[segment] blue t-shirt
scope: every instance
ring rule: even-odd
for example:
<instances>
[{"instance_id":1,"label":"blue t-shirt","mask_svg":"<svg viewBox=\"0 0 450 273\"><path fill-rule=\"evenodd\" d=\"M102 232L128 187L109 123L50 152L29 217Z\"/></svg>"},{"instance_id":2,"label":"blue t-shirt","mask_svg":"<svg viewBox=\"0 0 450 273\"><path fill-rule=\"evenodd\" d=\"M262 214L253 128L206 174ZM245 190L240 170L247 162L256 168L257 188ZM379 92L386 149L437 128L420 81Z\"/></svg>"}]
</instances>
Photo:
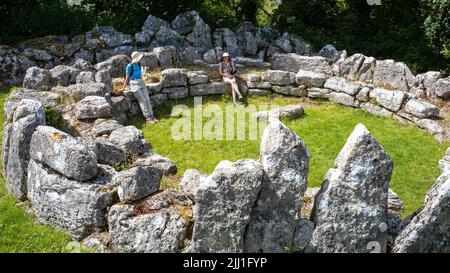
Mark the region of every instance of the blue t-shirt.
<instances>
[{"instance_id":1,"label":"blue t-shirt","mask_svg":"<svg viewBox=\"0 0 450 273\"><path fill-rule=\"evenodd\" d=\"M130 80L133 80L141 78L141 69L139 64L128 64L126 67L125 71L127 74L131 74L132 65L133 66L134 66L133 70L133 74L131 75L130 76Z\"/></svg>"}]
</instances>

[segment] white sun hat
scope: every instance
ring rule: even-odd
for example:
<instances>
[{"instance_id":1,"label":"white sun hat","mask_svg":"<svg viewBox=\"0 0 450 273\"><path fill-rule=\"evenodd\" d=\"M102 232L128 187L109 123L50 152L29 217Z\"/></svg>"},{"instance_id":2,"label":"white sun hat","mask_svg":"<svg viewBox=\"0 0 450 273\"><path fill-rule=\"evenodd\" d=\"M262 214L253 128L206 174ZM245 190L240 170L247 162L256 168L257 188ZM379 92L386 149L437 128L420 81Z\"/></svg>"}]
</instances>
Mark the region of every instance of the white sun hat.
<instances>
[{"instance_id":1,"label":"white sun hat","mask_svg":"<svg viewBox=\"0 0 450 273\"><path fill-rule=\"evenodd\" d=\"M221 57L229 57L230 56L228 52L223 53L223 56Z\"/></svg>"},{"instance_id":2,"label":"white sun hat","mask_svg":"<svg viewBox=\"0 0 450 273\"><path fill-rule=\"evenodd\" d=\"M139 52L135 52L137 51L133 52L131 55L132 61L133 64L137 63L143 58L144 54Z\"/></svg>"}]
</instances>

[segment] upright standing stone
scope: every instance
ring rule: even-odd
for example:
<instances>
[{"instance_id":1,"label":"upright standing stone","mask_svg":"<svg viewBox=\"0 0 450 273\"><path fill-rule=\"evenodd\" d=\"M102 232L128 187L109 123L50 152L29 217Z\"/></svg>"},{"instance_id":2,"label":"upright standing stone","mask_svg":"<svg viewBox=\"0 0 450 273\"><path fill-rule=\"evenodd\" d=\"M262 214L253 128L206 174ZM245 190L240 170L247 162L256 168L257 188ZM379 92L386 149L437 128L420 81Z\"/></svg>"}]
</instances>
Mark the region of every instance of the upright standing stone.
<instances>
[{"instance_id":1,"label":"upright standing stone","mask_svg":"<svg viewBox=\"0 0 450 273\"><path fill-rule=\"evenodd\" d=\"M342 252L361 253L373 251L386 252L388 235L387 230L388 197L389 183L393 167L392 159L373 137L364 125L358 124L348 139L335 161L334 167L328 171L320 191L316 196L312 219L317 224L308 250L312 252Z\"/></svg>"},{"instance_id":2,"label":"upright standing stone","mask_svg":"<svg viewBox=\"0 0 450 273\"><path fill-rule=\"evenodd\" d=\"M241 160L234 163L227 161L221 161L212 174L202 182L197 191L196 196L196 204L194 207L194 228L192 240L192 252L203 252L239 253L244 251L244 236L246 228L250 220L251 213L261 187L263 176L263 171L261 165L257 161L249 160Z\"/></svg>"},{"instance_id":3,"label":"upright standing stone","mask_svg":"<svg viewBox=\"0 0 450 273\"><path fill-rule=\"evenodd\" d=\"M4 133L9 137L4 137L5 143L3 143L4 147L3 152L6 155L5 158L6 185L9 190L14 196L20 200L25 200L27 192L27 169L30 158L30 143L33 133L39 125L45 125L45 115L43 106L39 101L27 99L21 100L14 113L13 121Z\"/></svg>"},{"instance_id":4,"label":"upright standing stone","mask_svg":"<svg viewBox=\"0 0 450 273\"><path fill-rule=\"evenodd\" d=\"M263 181L261 189L256 206L253 210L251 220L246 230L245 245L245 252L284 252L292 248L295 228L298 219L298 215L301 208L304 194L306 190L309 162L309 153L305 145L299 136L289 129L277 119L270 119L270 123L264 132L261 143L261 152L260 161L267 176Z\"/></svg>"}]
</instances>

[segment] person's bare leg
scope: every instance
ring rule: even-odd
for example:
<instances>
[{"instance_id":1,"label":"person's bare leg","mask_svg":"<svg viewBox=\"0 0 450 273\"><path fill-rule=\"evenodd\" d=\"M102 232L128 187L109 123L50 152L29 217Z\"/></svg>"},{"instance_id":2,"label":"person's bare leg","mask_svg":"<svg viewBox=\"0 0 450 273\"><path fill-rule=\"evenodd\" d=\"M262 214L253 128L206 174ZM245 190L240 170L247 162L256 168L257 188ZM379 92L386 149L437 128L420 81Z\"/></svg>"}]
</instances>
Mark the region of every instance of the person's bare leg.
<instances>
[{"instance_id":1,"label":"person's bare leg","mask_svg":"<svg viewBox=\"0 0 450 273\"><path fill-rule=\"evenodd\" d=\"M236 93L234 89L232 87L232 91L233 101L234 105L238 104L236 102Z\"/></svg>"},{"instance_id":2,"label":"person's bare leg","mask_svg":"<svg viewBox=\"0 0 450 273\"><path fill-rule=\"evenodd\" d=\"M233 82L235 83L232 83L232 87L234 91L238 94L240 100L241 98L242 100L242 95L239 91L239 89L237 83Z\"/></svg>"}]
</instances>

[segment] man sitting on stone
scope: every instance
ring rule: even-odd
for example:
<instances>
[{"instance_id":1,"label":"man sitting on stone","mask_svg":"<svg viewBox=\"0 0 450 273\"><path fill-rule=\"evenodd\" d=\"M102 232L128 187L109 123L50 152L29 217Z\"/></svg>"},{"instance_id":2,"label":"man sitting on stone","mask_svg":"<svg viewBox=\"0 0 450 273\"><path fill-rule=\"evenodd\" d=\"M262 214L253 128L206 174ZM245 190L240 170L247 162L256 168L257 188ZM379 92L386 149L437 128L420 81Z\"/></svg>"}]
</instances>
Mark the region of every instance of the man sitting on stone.
<instances>
[{"instance_id":1,"label":"man sitting on stone","mask_svg":"<svg viewBox=\"0 0 450 273\"><path fill-rule=\"evenodd\" d=\"M237 71L236 67L234 63L227 52L226 51L223 55L222 60L220 63L219 68L219 72L222 77L224 82L230 84L232 89L233 102L236 106L236 94L238 94L240 100L242 97L237 84L235 74L236 76Z\"/></svg>"},{"instance_id":2,"label":"man sitting on stone","mask_svg":"<svg viewBox=\"0 0 450 273\"><path fill-rule=\"evenodd\" d=\"M135 97L138 101L141 109L146 119L147 123L155 124L158 120L154 117L152 107L149 96L147 87L142 77L141 64L140 66L139 61L144 57L143 53L134 52L131 54L132 62L126 66L125 73L126 71L126 76L123 83L123 87L121 91L123 92L129 83L131 91Z\"/></svg>"}]
</instances>

